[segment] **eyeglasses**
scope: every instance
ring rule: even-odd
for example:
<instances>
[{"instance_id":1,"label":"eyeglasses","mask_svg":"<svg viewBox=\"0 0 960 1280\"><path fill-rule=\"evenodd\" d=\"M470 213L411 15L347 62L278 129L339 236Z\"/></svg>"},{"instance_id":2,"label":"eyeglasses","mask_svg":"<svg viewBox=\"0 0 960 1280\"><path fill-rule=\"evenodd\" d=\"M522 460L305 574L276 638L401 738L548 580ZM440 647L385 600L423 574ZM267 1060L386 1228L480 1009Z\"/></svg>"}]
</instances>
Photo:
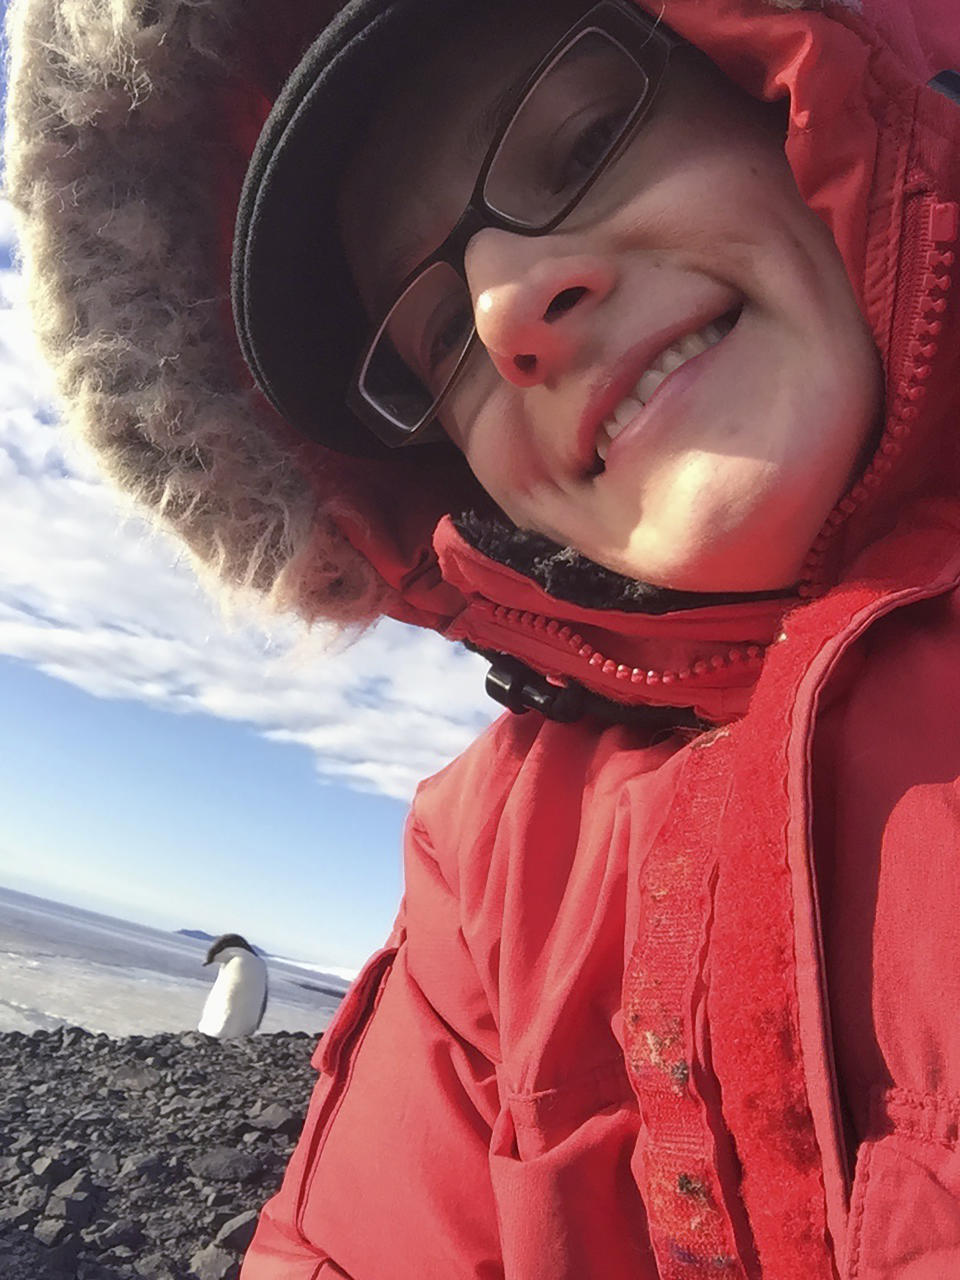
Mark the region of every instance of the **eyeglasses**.
<instances>
[{"instance_id":1,"label":"eyeglasses","mask_svg":"<svg viewBox=\"0 0 960 1280\"><path fill-rule=\"evenodd\" d=\"M467 363L477 338L472 298L465 276L464 257L468 243L481 228L492 227L531 237L553 231L572 211L645 120L663 79L671 50L680 40L628 1L604 0L581 18L539 64L517 96L487 152L468 205L445 241L409 274L367 345L348 394L348 405L387 446L397 447L437 438L429 429Z\"/></svg>"}]
</instances>

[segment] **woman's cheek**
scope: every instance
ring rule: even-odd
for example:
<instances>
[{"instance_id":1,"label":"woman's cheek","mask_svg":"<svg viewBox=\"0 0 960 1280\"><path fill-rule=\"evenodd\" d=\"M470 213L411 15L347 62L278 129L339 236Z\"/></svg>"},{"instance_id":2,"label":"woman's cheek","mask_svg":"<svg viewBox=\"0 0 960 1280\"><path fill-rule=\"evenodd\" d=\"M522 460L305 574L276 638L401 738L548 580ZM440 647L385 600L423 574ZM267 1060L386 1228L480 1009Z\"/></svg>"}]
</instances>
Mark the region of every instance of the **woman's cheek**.
<instances>
[{"instance_id":1,"label":"woman's cheek","mask_svg":"<svg viewBox=\"0 0 960 1280\"><path fill-rule=\"evenodd\" d=\"M631 549L635 572L644 563L653 580L701 590L697 575L709 564L715 572L717 555L737 544L761 513L769 478L764 471L736 460L701 454L678 459L674 468L662 468L645 486L642 514L632 532Z\"/></svg>"},{"instance_id":2,"label":"woman's cheek","mask_svg":"<svg viewBox=\"0 0 960 1280\"><path fill-rule=\"evenodd\" d=\"M509 407L498 408L496 403L490 403L468 423L459 426L455 438L474 474L487 493L514 519L514 509L530 503L543 469L529 431L516 413L511 413ZM500 401L504 397L496 396L493 400Z\"/></svg>"}]
</instances>

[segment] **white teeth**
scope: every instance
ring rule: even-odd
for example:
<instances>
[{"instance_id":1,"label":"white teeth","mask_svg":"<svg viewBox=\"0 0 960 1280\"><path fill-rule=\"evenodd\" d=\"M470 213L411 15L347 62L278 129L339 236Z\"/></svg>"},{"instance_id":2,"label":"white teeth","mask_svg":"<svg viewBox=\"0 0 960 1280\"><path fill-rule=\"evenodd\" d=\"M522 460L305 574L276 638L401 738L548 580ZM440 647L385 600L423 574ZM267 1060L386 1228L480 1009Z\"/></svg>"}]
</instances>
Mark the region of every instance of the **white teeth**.
<instances>
[{"instance_id":1,"label":"white teeth","mask_svg":"<svg viewBox=\"0 0 960 1280\"><path fill-rule=\"evenodd\" d=\"M690 359L708 349L715 341L719 340L719 330L717 338L713 339L709 336L713 325L707 325L703 330L685 337L678 345L683 353L685 359Z\"/></svg>"},{"instance_id":2,"label":"white teeth","mask_svg":"<svg viewBox=\"0 0 960 1280\"><path fill-rule=\"evenodd\" d=\"M677 343L664 352L659 362L661 370L665 373L670 373L681 366L689 358L682 349L682 343Z\"/></svg>"},{"instance_id":3,"label":"white teeth","mask_svg":"<svg viewBox=\"0 0 960 1280\"><path fill-rule=\"evenodd\" d=\"M650 400L657 389L668 375L668 371L657 369L648 369L641 377L636 388L636 393L639 399L645 404Z\"/></svg>"},{"instance_id":4,"label":"white teeth","mask_svg":"<svg viewBox=\"0 0 960 1280\"><path fill-rule=\"evenodd\" d=\"M610 443L638 414L667 377L687 361L704 352L726 336L732 326L724 321L713 321L695 333L687 335L663 351L643 373L634 388L616 407L613 412L602 424L597 438L596 451L601 460L605 460Z\"/></svg>"},{"instance_id":5,"label":"white teeth","mask_svg":"<svg viewBox=\"0 0 960 1280\"><path fill-rule=\"evenodd\" d=\"M628 396L615 408L613 416L617 428L622 430L643 407L643 401L632 396ZM617 431L616 429L610 432L613 439ZM608 431L612 425L608 419Z\"/></svg>"}]
</instances>

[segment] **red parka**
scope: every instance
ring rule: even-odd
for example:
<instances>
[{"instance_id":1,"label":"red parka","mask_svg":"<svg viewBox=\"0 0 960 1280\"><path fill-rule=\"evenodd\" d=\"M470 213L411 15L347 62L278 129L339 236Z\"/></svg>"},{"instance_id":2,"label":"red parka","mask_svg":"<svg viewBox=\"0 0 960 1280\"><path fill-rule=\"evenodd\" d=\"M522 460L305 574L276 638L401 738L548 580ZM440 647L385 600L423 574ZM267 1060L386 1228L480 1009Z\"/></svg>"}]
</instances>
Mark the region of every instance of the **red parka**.
<instances>
[{"instance_id":1,"label":"red parka","mask_svg":"<svg viewBox=\"0 0 960 1280\"><path fill-rule=\"evenodd\" d=\"M472 547L447 518L438 525L431 553L375 515L352 539L405 594L400 616L518 659L558 687L571 677L616 703L693 706L715 729L653 733L634 724L559 723L537 712L505 715L463 756L419 788L406 831L406 892L393 934L353 986L313 1059L319 1075L304 1129L280 1192L265 1206L242 1280L497 1280L735 1280L946 1280L960 1275L960 662L960 346L960 103L949 95L959 82L960 22L955 0L665 0L664 19L752 93L791 102L787 153L803 196L831 227L885 363L886 425L875 456L815 541L798 590L777 601L729 604L662 615L572 606Z\"/></svg>"}]
</instances>

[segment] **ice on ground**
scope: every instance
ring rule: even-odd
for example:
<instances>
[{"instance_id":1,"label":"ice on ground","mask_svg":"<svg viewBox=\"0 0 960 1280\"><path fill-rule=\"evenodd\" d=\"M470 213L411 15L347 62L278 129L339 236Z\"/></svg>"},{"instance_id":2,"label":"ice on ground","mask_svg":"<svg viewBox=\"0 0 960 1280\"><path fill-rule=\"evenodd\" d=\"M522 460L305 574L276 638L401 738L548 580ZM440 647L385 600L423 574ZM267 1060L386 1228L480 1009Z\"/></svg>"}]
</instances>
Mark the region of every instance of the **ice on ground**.
<instances>
[{"instance_id":1,"label":"ice on ground","mask_svg":"<svg viewBox=\"0 0 960 1280\"><path fill-rule=\"evenodd\" d=\"M0 888L0 1031L50 1029L62 1024L75 1024L113 1036L183 1031L196 1028L206 997L219 970L215 966L203 967L206 945L191 939L6 890ZM319 982L316 970L269 958L270 997L260 1032L301 1031L317 1035L326 1028L347 984L331 973Z\"/></svg>"},{"instance_id":2,"label":"ice on ground","mask_svg":"<svg viewBox=\"0 0 960 1280\"><path fill-rule=\"evenodd\" d=\"M32 959L7 952L0 956L0 1031L50 1029L62 1024L78 1024L93 1032L103 1032L112 1036L183 1031L196 1027L212 981L195 980L168 976L151 971L54 956ZM289 1006L281 998L269 1002L260 1031L303 1031L319 1034L329 1022L333 1009L308 1009Z\"/></svg>"},{"instance_id":3,"label":"ice on ground","mask_svg":"<svg viewBox=\"0 0 960 1280\"><path fill-rule=\"evenodd\" d=\"M310 962L279 956L271 956L270 959L279 964L287 965L316 974L325 975L331 975L347 983L351 982L358 976L359 970L354 967L345 967L330 965L321 965Z\"/></svg>"}]
</instances>

